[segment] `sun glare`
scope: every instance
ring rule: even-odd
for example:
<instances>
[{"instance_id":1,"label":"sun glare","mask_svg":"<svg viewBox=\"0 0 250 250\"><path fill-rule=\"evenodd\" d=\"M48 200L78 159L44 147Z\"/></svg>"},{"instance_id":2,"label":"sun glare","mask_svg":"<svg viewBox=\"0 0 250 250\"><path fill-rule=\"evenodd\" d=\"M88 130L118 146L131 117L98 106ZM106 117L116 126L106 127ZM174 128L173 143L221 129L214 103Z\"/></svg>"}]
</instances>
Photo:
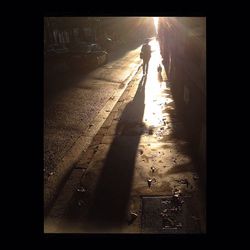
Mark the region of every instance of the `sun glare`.
<instances>
[{"instance_id":1,"label":"sun glare","mask_svg":"<svg viewBox=\"0 0 250 250\"><path fill-rule=\"evenodd\" d=\"M163 113L163 108L165 104L171 102L171 101L165 93L163 94L164 89L165 91L165 84L163 84L163 80L159 82L159 75L157 71L158 66L161 65L162 58L160 52L159 42L155 39L150 42L152 51L152 55L149 64L150 69L147 76L147 82L145 92L145 107L143 120L147 127L156 127L164 125L163 118L169 119ZM161 76L166 80L166 76L163 69Z\"/></svg>"},{"instance_id":2,"label":"sun glare","mask_svg":"<svg viewBox=\"0 0 250 250\"><path fill-rule=\"evenodd\" d=\"M153 17L154 21L154 22L156 33L158 33L158 23L159 17Z\"/></svg>"}]
</instances>

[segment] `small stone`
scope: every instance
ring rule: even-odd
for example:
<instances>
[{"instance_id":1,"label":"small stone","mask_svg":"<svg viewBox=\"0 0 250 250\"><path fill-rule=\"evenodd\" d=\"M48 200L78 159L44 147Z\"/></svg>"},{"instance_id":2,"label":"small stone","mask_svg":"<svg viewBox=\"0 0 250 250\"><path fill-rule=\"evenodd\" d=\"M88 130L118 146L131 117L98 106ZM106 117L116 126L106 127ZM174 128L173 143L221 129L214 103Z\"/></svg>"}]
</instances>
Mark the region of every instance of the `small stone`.
<instances>
[{"instance_id":1,"label":"small stone","mask_svg":"<svg viewBox=\"0 0 250 250\"><path fill-rule=\"evenodd\" d=\"M76 188L77 192L81 192L82 193L86 192L86 190L83 186L79 186L78 188L77 186L77 190Z\"/></svg>"},{"instance_id":2,"label":"small stone","mask_svg":"<svg viewBox=\"0 0 250 250\"><path fill-rule=\"evenodd\" d=\"M138 216L136 213L132 212L131 211L128 217L128 224L134 223L133 222Z\"/></svg>"},{"instance_id":3,"label":"small stone","mask_svg":"<svg viewBox=\"0 0 250 250\"><path fill-rule=\"evenodd\" d=\"M180 190L176 188L175 188L173 192L173 194L175 197L179 197L181 194L181 190Z\"/></svg>"},{"instance_id":4,"label":"small stone","mask_svg":"<svg viewBox=\"0 0 250 250\"><path fill-rule=\"evenodd\" d=\"M148 187L151 187L152 181L152 179L148 179L147 181L148 185Z\"/></svg>"},{"instance_id":5,"label":"small stone","mask_svg":"<svg viewBox=\"0 0 250 250\"><path fill-rule=\"evenodd\" d=\"M176 212L178 211L178 208L174 207L175 208L171 208L170 210Z\"/></svg>"},{"instance_id":6,"label":"small stone","mask_svg":"<svg viewBox=\"0 0 250 250\"><path fill-rule=\"evenodd\" d=\"M199 178L197 175L193 175L193 179L196 180L200 179Z\"/></svg>"},{"instance_id":7,"label":"small stone","mask_svg":"<svg viewBox=\"0 0 250 250\"><path fill-rule=\"evenodd\" d=\"M167 216L168 218L168 214L162 212L160 215L161 215L161 217L165 219Z\"/></svg>"},{"instance_id":8,"label":"small stone","mask_svg":"<svg viewBox=\"0 0 250 250\"><path fill-rule=\"evenodd\" d=\"M80 208L83 204L84 206L84 201L83 200L79 200L77 204L78 204L78 205Z\"/></svg>"},{"instance_id":9,"label":"small stone","mask_svg":"<svg viewBox=\"0 0 250 250\"><path fill-rule=\"evenodd\" d=\"M182 223L177 223L179 224L176 224L177 229L183 228L182 227Z\"/></svg>"},{"instance_id":10,"label":"small stone","mask_svg":"<svg viewBox=\"0 0 250 250\"><path fill-rule=\"evenodd\" d=\"M162 204L166 205L171 203L171 201L169 200L164 200L166 201L162 201Z\"/></svg>"},{"instance_id":11,"label":"small stone","mask_svg":"<svg viewBox=\"0 0 250 250\"><path fill-rule=\"evenodd\" d=\"M134 219L138 217L138 215L136 213L132 212L130 214L133 220Z\"/></svg>"}]
</instances>

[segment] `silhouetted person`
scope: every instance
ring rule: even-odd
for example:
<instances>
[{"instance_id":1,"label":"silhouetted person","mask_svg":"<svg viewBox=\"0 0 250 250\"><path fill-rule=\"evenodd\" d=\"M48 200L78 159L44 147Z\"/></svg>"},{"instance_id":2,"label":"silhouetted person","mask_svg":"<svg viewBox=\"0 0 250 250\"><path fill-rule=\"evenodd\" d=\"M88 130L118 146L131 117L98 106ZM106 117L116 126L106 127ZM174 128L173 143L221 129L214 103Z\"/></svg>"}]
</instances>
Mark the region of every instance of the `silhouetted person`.
<instances>
[{"instance_id":1,"label":"silhouetted person","mask_svg":"<svg viewBox=\"0 0 250 250\"><path fill-rule=\"evenodd\" d=\"M143 73L144 75L148 73L148 67L149 61L151 57L151 46L149 44L149 39L148 39L144 42L146 43L142 46L141 53L141 57L143 60Z\"/></svg>"}]
</instances>

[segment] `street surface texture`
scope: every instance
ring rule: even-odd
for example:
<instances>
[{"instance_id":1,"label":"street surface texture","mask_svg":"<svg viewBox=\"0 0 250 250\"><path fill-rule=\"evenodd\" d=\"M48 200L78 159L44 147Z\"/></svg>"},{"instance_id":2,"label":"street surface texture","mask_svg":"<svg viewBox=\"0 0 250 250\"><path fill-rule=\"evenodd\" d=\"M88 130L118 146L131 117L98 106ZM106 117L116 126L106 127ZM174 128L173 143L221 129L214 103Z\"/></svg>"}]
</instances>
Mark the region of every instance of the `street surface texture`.
<instances>
[{"instance_id":1,"label":"street surface texture","mask_svg":"<svg viewBox=\"0 0 250 250\"><path fill-rule=\"evenodd\" d=\"M113 107L125 89L127 84L140 65L141 61L138 55L139 47L127 52L124 51L122 57L111 62L87 74L78 74L78 78L71 78L67 79L59 78L57 85L56 94L49 98L50 90L45 93L44 116L44 202L45 212L55 198L57 191L71 170L72 166L77 160L81 152L88 147L91 141L111 111ZM66 80L68 81L66 86Z\"/></svg>"},{"instance_id":2,"label":"street surface texture","mask_svg":"<svg viewBox=\"0 0 250 250\"><path fill-rule=\"evenodd\" d=\"M171 93L171 83L167 81L166 72L158 73L157 68L161 62L158 41L151 41L152 55L149 65L149 71L146 76L142 76L142 69L139 70L130 82L105 121L94 137L89 147L83 151L63 188L49 213L45 218L44 233L173 233L206 233L206 222L205 204L200 187L200 180L189 151L189 144L185 135L185 131L177 115Z\"/></svg>"}]
</instances>

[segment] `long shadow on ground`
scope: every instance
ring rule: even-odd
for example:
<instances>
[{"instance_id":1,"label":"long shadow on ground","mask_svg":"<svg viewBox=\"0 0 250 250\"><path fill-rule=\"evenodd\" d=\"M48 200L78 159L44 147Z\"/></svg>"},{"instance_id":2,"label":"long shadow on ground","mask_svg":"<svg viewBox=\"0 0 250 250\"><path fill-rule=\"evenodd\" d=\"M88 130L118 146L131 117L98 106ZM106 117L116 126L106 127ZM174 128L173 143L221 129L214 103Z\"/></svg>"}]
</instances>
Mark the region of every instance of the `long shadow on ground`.
<instances>
[{"instance_id":1,"label":"long shadow on ground","mask_svg":"<svg viewBox=\"0 0 250 250\"><path fill-rule=\"evenodd\" d=\"M83 225L84 231L95 232L118 232L120 228L127 218L127 213L133 178L134 169L138 147L141 135L144 132L134 134L133 136L125 137L128 135L128 131L137 124L142 124L144 112L145 89L146 77L141 79L134 99L125 108L117 125L115 133L115 137L109 149L94 192L91 198L92 201L86 217L87 224ZM75 205L75 201L78 196L77 191L73 196L66 212L67 220L72 221L69 223L74 224L74 221L79 221L82 215L77 209Z\"/></svg>"},{"instance_id":2,"label":"long shadow on ground","mask_svg":"<svg viewBox=\"0 0 250 250\"><path fill-rule=\"evenodd\" d=\"M140 83L133 101L128 104L125 109L117 126L116 132L116 136L112 143L102 170L94 196L94 200L92 207L89 211L88 219L91 225L101 230L110 229L116 229L120 227L126 219L127 215L127 210L130 194L136 157L141 134L135 134L131 139L126 139L122 136L126 134L127 130L132 126L143 121L144 110L145 88L146 77Z\"/></svg>"}]
</instances>

